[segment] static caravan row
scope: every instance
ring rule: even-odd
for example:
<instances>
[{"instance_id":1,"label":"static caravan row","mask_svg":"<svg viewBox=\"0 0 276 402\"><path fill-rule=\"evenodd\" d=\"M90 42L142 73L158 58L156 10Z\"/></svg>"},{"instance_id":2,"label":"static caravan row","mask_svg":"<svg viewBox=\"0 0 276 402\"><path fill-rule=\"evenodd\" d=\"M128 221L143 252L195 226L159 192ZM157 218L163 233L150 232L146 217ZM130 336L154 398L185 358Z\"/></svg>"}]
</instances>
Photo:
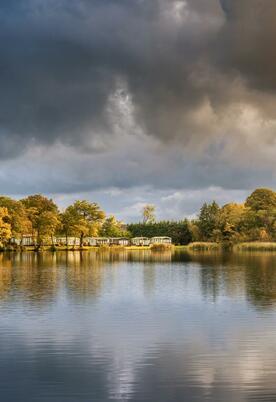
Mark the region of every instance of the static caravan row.
<instances>
[{"instance_id":1,"label":"static caravan row","mask_svg":"<svg viewBox=\"0 0 276 402\"><path fill-rule=\"evenodd\" d=\"M146 237L136 237L131 239L131 243L136 246L149 246L150 244L150 239Z\"/></svg>"},{"instance_id":2,"label":"static caravan row","mask_svg":"<svg viewBox=\"0 0 276 402\"><path fill-rule=\"evenodd\" d=\"M36 242L35 238L31 235L23 235L21 239L15 238L16 237L11 238L11 244L26 246L32 246L36 244Z\"/></svg>"},{"instance_id":3,"label":"static caravan row","mask_svg":"<svg viewBox=\"0 0 276 402\"><path fill-rule=\"evenodd\" d=\"M80 244L80 239L77 237L72 237L58 236L58 237L53 238L55 245L64 246L68 245L69 246L79 246Z\"/></svg>"},{"instance_id":4,"label":"static caravan row","mask_svg":"<svg viewBox=\"0 0 276 402\"><path fill-rule=\"evenodd\" d=\"M172 240L170 237L166 237L164 236L162 237L154 237L150 238L144 237L137 237L132 239L131 241L133 245L140 246L148 246L152 244L172 244Z\"/></svg>"},{"instance_id":5,"label":"static caravan row","mask_svg":"<svg viewBox=\"0 0 276 402\"><path fill-rule=\"evenodd\" d=\"M121 246L128 246L130 244L130 240L128 238L124 238L123 237L119 238L111 238L110 241L110 245Z\"/></svg>"},{"instance_id":6,"label":"static caravan row","mask_svg":"<svg viewBox=\"0 0 276 402\"><path fill-rule=\"evenodd\" d=\"M109 240L110 239L106 238L84 237L83 241L83 245L86 246L92 246L109 245ZM80 244L80 238L76 237L56 237L55 240L55 244L58 245L79 246Z\"/></svg>"},{"instance_id":7,"label":"static caravan row","mask_svg":"<svg viewBox=\"0 0 276 402\"><path fill-rule=\"evenodd\" d=\"M99 238L95 238L96 242L96 246L108 246L110 244L110 240L109 238L101 237Z\"/></svg>"},{"instance_id":8,"label":"static caravan row","mask_svg":"<svg viewBox=\"0 0 276 402\"><path fill-rule=\"evenodd\" d=\"M87 246L97 246L97 243L96 238L92 237L85 237L84 240L84 245Z\"/></svg>"},{"instance_id":9,"label":"static caravan row","mask_svg":"<svg viewBox=\"0 0 276 402\"><path fill-rule=\"evenodd\" d=\"M155 237L151 238L151 244L170 244L172 243L172 239L169 237L164 236L162 237Z\"/></svg>"},{"instance_id":10,"label":"static caravan row","mask_svg":"<svg viewBox=\"0 0 276 402\"><path fill-rule=\"evenodd\" d=\"M127 246L130 244L130 240L127 238L122 237L114 238L100 237L102 238L95 238L96 245L99 246L107 245L108 246Z\"/></svg>"},{"instance_id":11,"label":"static caravan row","mask_svg":"<svg viewBox=\"0 0 276 402\"><path fill-rule=\"evenodd\" d=\"M52 240L53 241L55 245L62 246L68 245L69 246L75 246L80 245L80 239L77 237L72 237L58 236L51 239L49 237L47 244L52 244ZM35 236L29 235L23 235L21 239L12 237L11 242L13 244L25 246L34 246L37 244L37 240Z\"/></svg>"},{"instance_id":12,"label":"static caravan row","mask_svg":"<svg viewBox=\"0 0 276 402\"><path fill-rule=\"evenodd\" d=\"M86 246L97 246L108 245L110 244L110 240L111 239L102 237L98 238L94 237L84 237L83 241L83 245ZM66 237L56 237L55 240L55 244L58 245L79 246L80 244L80 238L76 237L68 237L66 240Z\"/></svg>"},{"instance_id":13,"label":"static caravan row","mask_svg":"<svg viewBox=\"0 0 276 402\"><path fill-rule=\"evenodd\" d=\"M86 246L120 245L124 246L129 245L130 241L126 238L115 238L97 237L99 238L91 237L85 237L83 240L83 245ZM50 245L53 241L56 246L80 246L80 237L62 236L57 236L52 239L47 240ZM17 238L12 238L11 241L12 244L27 246L35 246L37 243L36 237L31 235L23 235L21 239Z\"/></svg>"},{"instance_id":14,"label":"static caravan row","mask_svg":"<svg viewBox=\"0 0 276 402\"><path fill-rule=\"evenodd\" d=\"M122 237L115 238L99 237L85 237L83 242L84 246L126 246L131 245L138 246L149 246L152 244L171 244L173 240L169 237L155 237L151 238L143 237L137 237L130 239ZM49 245L53 241L56 246L80 246L80 238L74 237L57 236L50 240L49 238ZM26 246L34 246L38 243L35 237L31 235L24 235L21 239L15 238L11 238L11 243L14 244Z\"/></svg>"}]
</instances>

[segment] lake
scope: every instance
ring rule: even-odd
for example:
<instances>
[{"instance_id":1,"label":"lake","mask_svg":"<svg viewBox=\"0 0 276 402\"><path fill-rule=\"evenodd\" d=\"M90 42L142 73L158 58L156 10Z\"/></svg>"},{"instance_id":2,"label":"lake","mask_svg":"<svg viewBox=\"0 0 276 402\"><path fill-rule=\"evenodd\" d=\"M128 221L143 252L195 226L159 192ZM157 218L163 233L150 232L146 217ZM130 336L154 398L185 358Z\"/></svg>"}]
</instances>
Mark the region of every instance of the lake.
<instances>
[{"instance_id":1,"label":"lake","mask_svg":"<svg viewBox=\"0 0 276 402\"><path fill-rule=\"evenodd\" d=\"M181 252L152 253L147 251L95 252L20 253L0 254L0 395L3 402L50 402L131 401L215 401L220 402L259 401L276 401L276 254L257 253L227 254L189 254Z\"/></svg>"}]
</instances>

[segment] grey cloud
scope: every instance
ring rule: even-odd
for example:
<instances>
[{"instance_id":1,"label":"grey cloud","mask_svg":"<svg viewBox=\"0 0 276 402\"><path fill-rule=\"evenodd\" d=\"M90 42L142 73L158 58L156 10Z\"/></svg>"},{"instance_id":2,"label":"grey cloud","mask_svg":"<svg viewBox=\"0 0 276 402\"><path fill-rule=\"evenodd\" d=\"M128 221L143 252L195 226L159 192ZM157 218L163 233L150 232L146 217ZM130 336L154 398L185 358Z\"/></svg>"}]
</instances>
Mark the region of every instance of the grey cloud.
<instances>
[{"instance_id":1,"label":"grey cloud","mask_svg":"<svg viewBox=\"0 0 276 402\"><path fill-rule=\"evenodd\" d=\"M276 29L273 23L275 1L239 0L88 0L38 0L16 1L1 1L0 14L0 149L1 169L0 184L2 192L22 194L27 192L80 193L113 187L124 189L146 186L159 189L198 189L212 186L236 189L275 184L276 119L275 108L275 59L272 52Z\"/></svg>"},{"instance_id":2,"label":"grey cloud","mask_svg":"<svg viewBox=\"0 0 276 402\"><path fill-rule=\"evenodd\" d=\"M76 193L103 190L109 188L127 189L147 186L151 188L163 190L170 189L176 191L180 189L197 190L212 186L223 187L229 189L243 189L250 190L259 182L267 186L272 186L276 176L271 176L268 169L260 169L256 167L246 168L234 167L222 161L206 158L199 161L181 157L181 152L174 151L163 153L156 153L150 148L151 144L145 140L137 141L126 140L125 148L109 153L101 153L92 157L88 154L74 152L69 148L58 146L45 153L43 147L37 154L32 148L26 156L2 163L0 182L1 192L12 194L18 194L39 192L72 194Z\"/></svg>"},{"instance_id":3,"label":"grey cloud","mask_svg":"<svg viewBox=\"0 0 276 402\"><path fill-rule=\"evenodd\" d=\"M224 15L218 1L214 0L179 1L155 0L148 2L140 0L128 1L106 0L98 1L75 0L69 3L63 0L55 1L28 0L27 2L4 2L1 15L1 34L2 38L0 76L1 95L0 100L0 122L3 135L8 136L14 143L13 152L2 151L2 157L21 151L22 146L18 147L18 136L25 142L52 143L59 139L73 146L87 146L87 137L110 135L113 131L106 114L106 106L110 95L114 92L116 80L123 77L132 96L138 121L147 133L165 141L181 141L183 148L193 136L199 144L206 135L212 137L213 128L193 113L202 108L207 101L218 115L222 107L232 102L235 95L231 90L229 81L234 79L233 73L225 74L217 69L214 48L218 47L222 65L231 58L243 72L243 58L251 64L251 53L258 58L254 42L245 54L239 51L244 45L236 45L241 23L247 23L245 10L250 9L248 1L247 7L236 1L223 1L228 19ZM250 42L251 22L257 25L253 15L249 22L249 36L243 40ZM229 42L233 48L230 57L224 48ZM273 3L269 2L263 19L268 17Z\"/></svg>"},{"instance_id":4,"label":"grey cloud","mask_svg":"<svg viewBox=\"0 0 276 402\"><path fill-rule=\"evenodd\" d=\"M170 136L176 137L188 135L184 132L191 129L188 122L185 130L185 119L189 120L187 113L197 107L202 102L204 94L201 88L197 88L190 76L194 71L198 62L204 55L209 38L208 26L213 33L212 24L207 17L214 8L215 1L210 1L210 7L203 6L198 2L185 6L184 2L169 3L165 0L143 1L74 1L69 4L62 0L57 2L30 0L26 2L4 2L0 16L2 44L0 48L1 59L0 72L0 124L2 135L13 142L13 152L2 148L1 157L9 157L22 150L22 142L52 143L59 139L73 146L86 145L86 137L113 134L106 113L106 107L109 96L113 93L116 79L121 76L126 82L133 98L140 124L151 134L166 140Z\"/></svg>"},{"instance_id":5,"label":"grey cloud","mask_svg":"<svg viewBox=\"0 0 276 402\"><path fill-rule=\"evenodd\" d=\"M225 66L234 68L241 72L249 85L259 90L275 93L276 85L276 76L275 72L276 62L276 58L273 51L276 38L275 16L276 10L276 3L272 0L263 1L259 0L246 0L242 1L234 0L221 0L224 10L226 11L227 21L222 30L222 45L227 44L227 53L220 46L221 54Z\"/></svg>"}]
</instances>

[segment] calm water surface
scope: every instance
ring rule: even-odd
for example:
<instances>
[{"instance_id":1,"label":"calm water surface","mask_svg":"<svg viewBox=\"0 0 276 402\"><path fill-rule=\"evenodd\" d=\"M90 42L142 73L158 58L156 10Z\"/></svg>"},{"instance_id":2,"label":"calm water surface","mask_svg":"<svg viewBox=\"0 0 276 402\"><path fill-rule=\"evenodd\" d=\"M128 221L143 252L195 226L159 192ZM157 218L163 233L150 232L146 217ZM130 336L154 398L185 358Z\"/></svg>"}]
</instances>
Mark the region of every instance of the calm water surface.
<instances>
[{"instance_id":1,"label":"calm water surface","mask_svg":"<svg viewBox=\"0 0 276 402\"><path fill-rule=\"evenodd\" d=\"M276 254L251 254L229 255L168 253L158 254L146 252L98 253L41 253L0 254L0 400L4 402L54 402L126 401L216 401L220 402L259 401L276 401Z\"/></svg>"}]
</instances>

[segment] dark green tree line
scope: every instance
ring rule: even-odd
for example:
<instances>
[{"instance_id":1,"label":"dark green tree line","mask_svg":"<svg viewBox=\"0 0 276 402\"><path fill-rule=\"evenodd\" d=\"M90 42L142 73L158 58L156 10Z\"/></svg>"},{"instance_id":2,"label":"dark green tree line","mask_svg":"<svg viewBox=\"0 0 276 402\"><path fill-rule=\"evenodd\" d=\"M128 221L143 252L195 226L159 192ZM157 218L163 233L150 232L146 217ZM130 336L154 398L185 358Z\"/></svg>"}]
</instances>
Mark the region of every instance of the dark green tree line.
<instances>
[{"instance_id":1,"label":"dark green tree line","mask_svg":"<svg viewBox=\"0 0 276 402\"><path fill-rule=\"evenodd\" d=\"M152 223L136 223L127 225L127 228L131 235L131 237L146 237L167 236L171 237L174 244L184 245L190 243L192 240L192 235L189 226L188 220L184 220L179 222L169 221L164 221Z\"/></svg>"}]
</instances>

